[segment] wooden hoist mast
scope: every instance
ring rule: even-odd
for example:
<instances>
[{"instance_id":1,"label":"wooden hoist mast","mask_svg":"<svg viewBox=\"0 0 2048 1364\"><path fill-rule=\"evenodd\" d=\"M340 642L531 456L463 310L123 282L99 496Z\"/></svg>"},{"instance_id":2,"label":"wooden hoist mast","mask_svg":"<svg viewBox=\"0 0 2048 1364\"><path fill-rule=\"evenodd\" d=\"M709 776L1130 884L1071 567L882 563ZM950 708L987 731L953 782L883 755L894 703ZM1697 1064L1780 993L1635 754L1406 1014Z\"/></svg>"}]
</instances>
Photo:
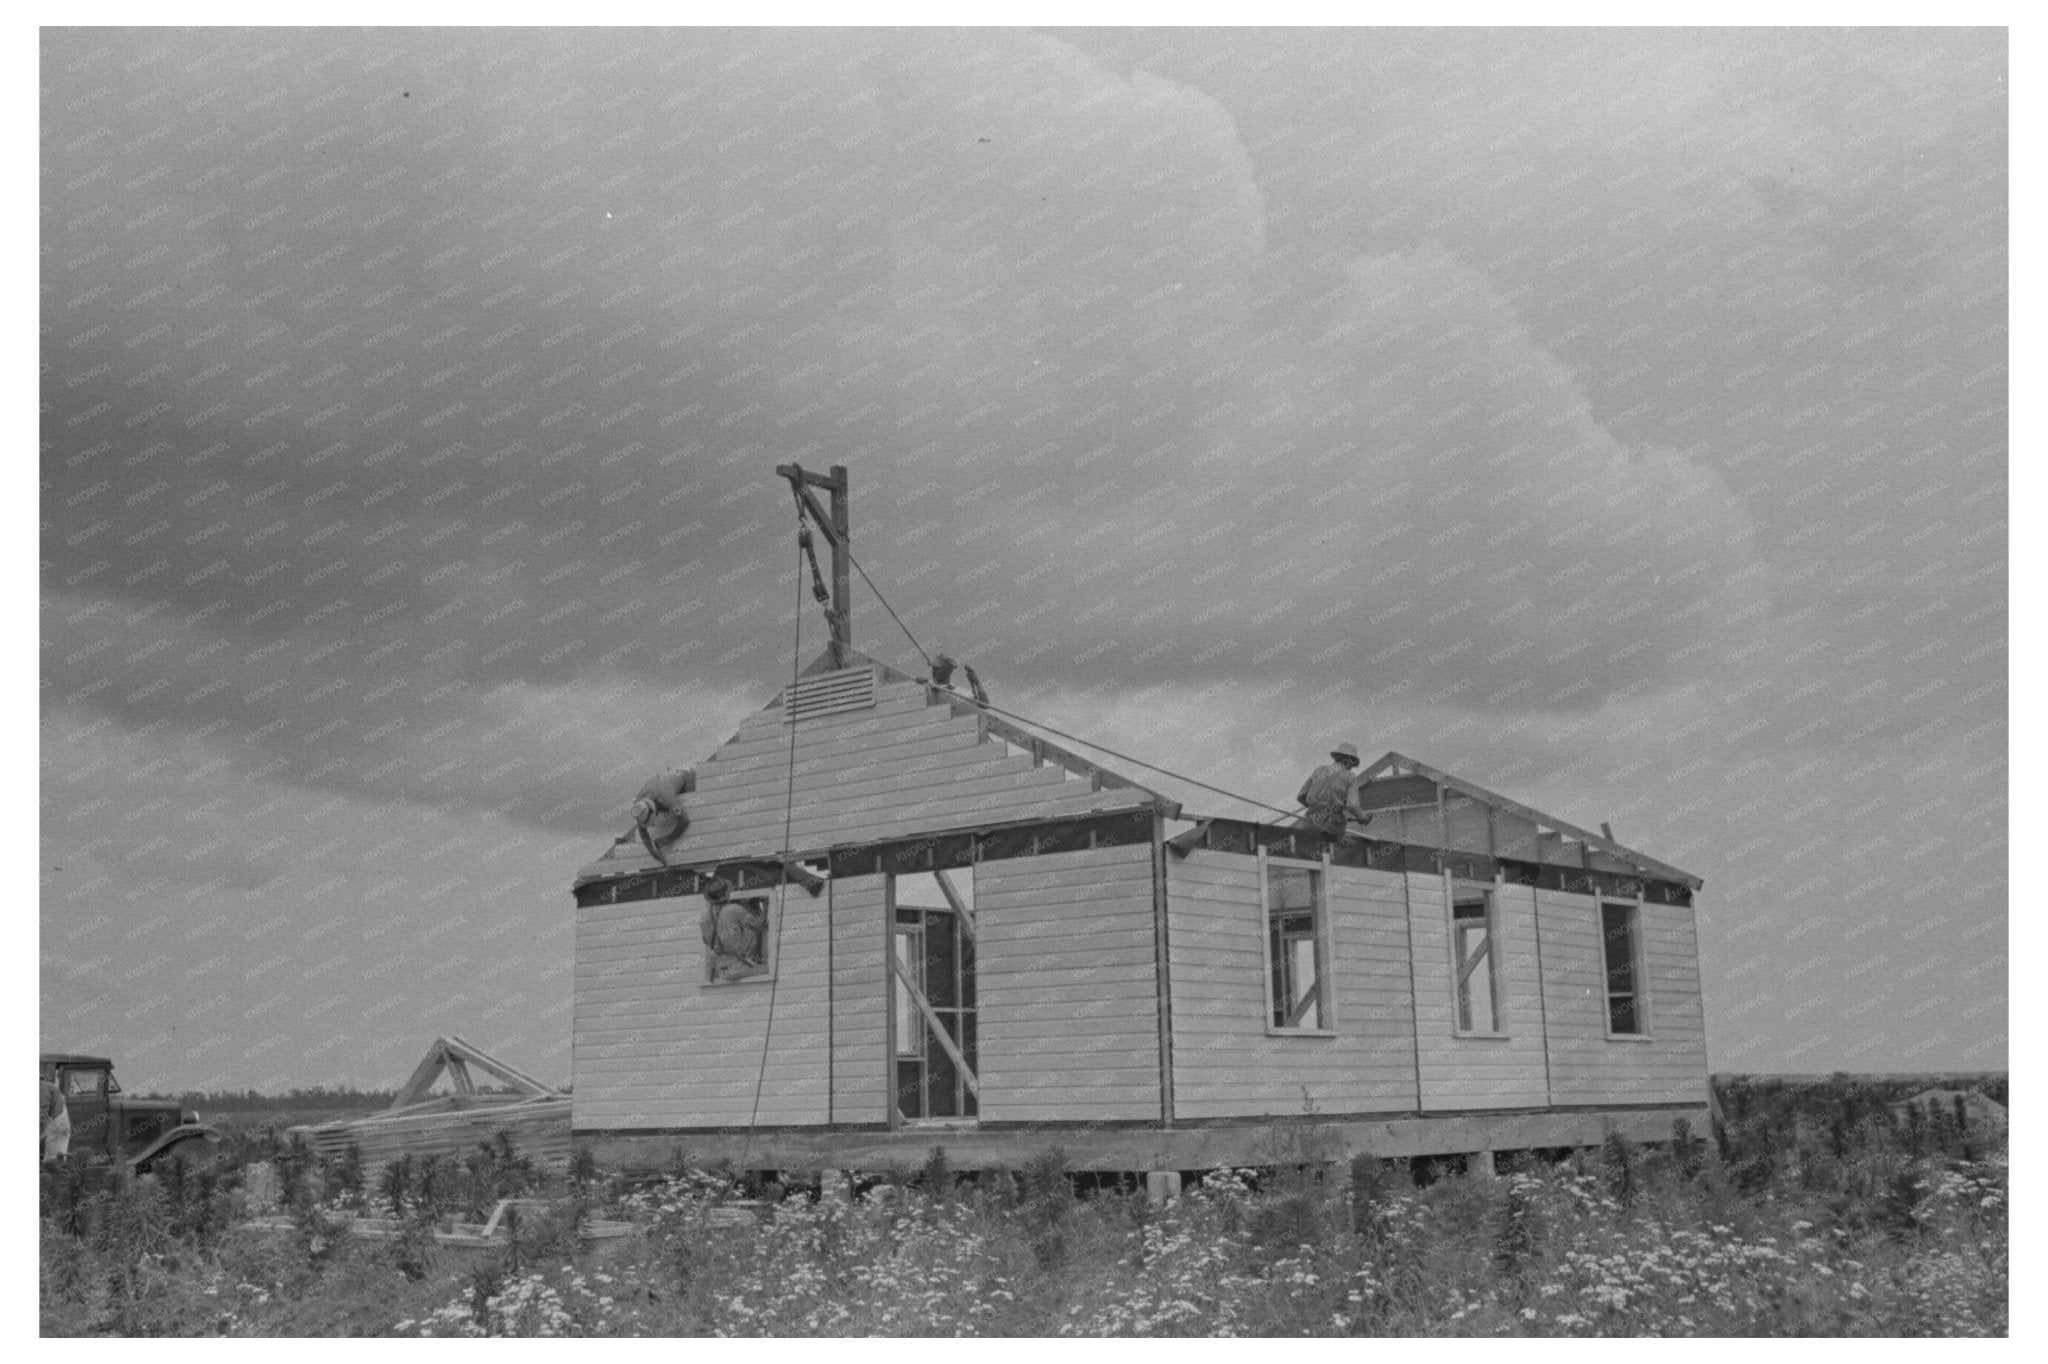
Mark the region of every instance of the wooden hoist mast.
<instances>
[{"instance_id":1,"label":"wooden hoist mast","mask_svg":"<svg viewBox=\"0 0 2048 1364\"><path fill-rule=\"evenodd\" d=\"M805 470L799 463L777 465L775 472L789 481L798 506L800 542L809 558L817 600L824 606L830 632L831 663L834 671L851 665L851 561L848 546L850 527L847 467L832 465L829 477ZM808 521L815 521L831 552L831 587L828 601L809 540ZM829 509L819 504L811 489L823 489L829 494Z\"/></svg>"}]
</instances>

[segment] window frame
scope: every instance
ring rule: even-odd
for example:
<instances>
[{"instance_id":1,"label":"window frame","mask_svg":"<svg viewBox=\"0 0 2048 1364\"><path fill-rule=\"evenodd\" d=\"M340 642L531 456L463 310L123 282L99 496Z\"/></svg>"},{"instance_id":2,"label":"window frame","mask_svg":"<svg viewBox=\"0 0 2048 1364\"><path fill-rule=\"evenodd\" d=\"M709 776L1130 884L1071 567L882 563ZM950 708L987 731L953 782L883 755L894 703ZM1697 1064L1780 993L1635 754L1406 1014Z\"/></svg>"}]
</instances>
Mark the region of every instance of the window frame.
<instances>
[{"instance_id":1,"label":"window frame","mask_svg":"<svg viewBox=\"0 0 2048 1364\"><path fill-rule=\"evenodd\" d=\"M1600 945L1601 998L1603 1011L1603 1027L1606 1040L1613 1042L1640 1043L1652 1041L1650 1004L1642 927L1642 900L1639 894L1634 900L1618 900L1595 896L1596 928ZM1631 989L1628 993L1634 1014L1635 1031L1621 1032L1614 1030L1614 1001L1618 996L1613 986L1607 913L1609 908L1625 911L1628 931L1629 967Z\"/></svg>"},{"instance_id":2,"label":"window frame","mask_svg":"<svg viewBox=\"0 0 2048 1364\"><path fill-rule=\"evenodd\" d=\"M1336 961L1328 895L1330 862L1327 852L1318 860L1273 857L1265 847L1257 852L1258 879L1257 924L1261 955L1261 1017L1266 1035L1284 1037L1333 1037L1338 1035L1336 1007ZM1271 872L1276 869L1309 873L1313 878L1311 900L1311 936L1318 965L1316 984L1317 1027L1289 1027L1275 1023L1273 936L1273 913L1271 905Z\"/></svg>"},{"instance_id":3,"label":"window frame","mask_svg":"<svg viewBox=\"0 0 2048 1364\"><path fill-rule=\"evenodd\" d=\"M978 1090L980 1009L978 929L974 908L976 866L970 864L960 867L886 873L883 898L888 935L884 968L886 984L886 1109L890 1127L974 1127L980 1123ZM896 971L903 965L898 946L908 936L919 946L906 966L917 978L919 993L928 993L924 944L931 914L953 923L960 998L953 1005L933 1005L935 1011L952 1019L959 1034L948 1036L977 1076L974 1084L967 1083L950 1057L926 1034L926 1021L914 1002L906 995ZM939 1052L954 1076L953 1106L963 1111L950 1115L914 1116L902 1110L901 1063L915 1060L928 1084L932 1053ZM900 900L900 882L907 878L933 875L936 870L968 877L964 906L956 906L940 886L940 904ZM922 1043L916 1052L906 1052L903 1026L906 1009L911 1031ZM920 916L916 927L900 922L900 915L907 912Z\"/></svg>"},{"instance_id":4,"label":"window frame","mask_svg":"<svg viewBox=\"0 0 2048 1364\"><path fill-rule=\"evenodd\" d=\"M716 978L711 945L701 942L701 927L702 915L708 903L700 892L696 897L699 903L700 969L698 984L701 989L730 989L774 982L779 964L776 940L781 906L776 895L758 890L735 890L729 898L735 901L758 901L762 903L766 919L762 931L762 969L736 979L723 980Z\"/></svg>"},{"instance_id":5,"label":"window frame","mask_svg":"<svg viewBox=\"0 0 2048 1364\"><path fill-rule=\"evenodd\" d=\"M120 1091L109 1068L85 1066L75 1067L66 1066L59 1071L58 1087L66 1100L86 1098L102 1098ZM94 1081L90 1088L75 1089L71 1087L73 1081L82 1078Z\"/></svg>"},{"instance_id":6,"label":"window frame","mask_svg":"<svg viewBox=\"0 0 2048 1364\"><path fill-rule=\"evenodd\" d=\"M1500 1040L1512 1037L1505 1008L1506 994L1500 931L1499 883L1458 883L1445 873L1445 922L1451 1009L1451 1030L1454 1037L1475 1040ZM1463 1026L1464 1000L1460 976L1464 962L1460 951L1457 906L1477 900L1483 904L1486 939L1486 966L1489 1006L1494 1026L1490 1030Z\"/></svg>"}]
</instances>

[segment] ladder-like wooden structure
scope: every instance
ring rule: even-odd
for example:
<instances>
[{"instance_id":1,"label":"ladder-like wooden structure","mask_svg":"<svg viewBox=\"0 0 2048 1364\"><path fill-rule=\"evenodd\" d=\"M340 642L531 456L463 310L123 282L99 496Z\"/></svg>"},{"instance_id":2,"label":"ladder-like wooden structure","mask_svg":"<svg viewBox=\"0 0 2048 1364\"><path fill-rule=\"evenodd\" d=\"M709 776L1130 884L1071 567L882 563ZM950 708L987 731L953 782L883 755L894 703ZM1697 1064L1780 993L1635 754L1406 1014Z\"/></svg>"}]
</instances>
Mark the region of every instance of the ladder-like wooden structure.
<instances>
[{"instance_id":1,"label":"ladder-like wooden structure","mask_svg":"<svg viewBox=\"0 0 2048 1364\"><path fill-rule=\"evenodd\" d=\"M354 1145L367 1175L403 1155L462 1157L506 1132L519 1152L543 1166L564 1166L570 1153L571 1097L453 1035L437 1038L387 1110L366 1117L289 1128L321 1156L338 1157ZM479 1092L472 1068L513 1088L512 1094ZM452 1094L430 1095L429 1091L445 1072L456 1089Z\"/></svg>"}]
</instances>

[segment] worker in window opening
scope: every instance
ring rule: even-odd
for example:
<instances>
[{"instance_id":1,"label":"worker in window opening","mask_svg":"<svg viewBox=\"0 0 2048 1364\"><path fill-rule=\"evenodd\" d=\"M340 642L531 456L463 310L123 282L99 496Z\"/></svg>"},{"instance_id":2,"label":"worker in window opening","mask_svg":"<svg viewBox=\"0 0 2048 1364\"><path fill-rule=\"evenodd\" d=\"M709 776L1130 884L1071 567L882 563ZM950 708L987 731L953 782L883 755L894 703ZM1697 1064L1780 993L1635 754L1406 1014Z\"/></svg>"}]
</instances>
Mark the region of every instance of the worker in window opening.
<instances>
[{"instance_id":1,"label":"worker in window opening","mask_svg":"<svg viewBox=\"0 0 2048 1364\"><path fill-rule=\"evenodd\" d=\"M692 767L668 769L649 779L638 791L631 807L635 826L615 840L614 847L630 842L636 835L649 854L666 866L668 849L683 836L691 822L680 797L696 792L696 773Z\"/></svg>"},{"instance_id":2,"label":"worker in window opening","mask_svg":"<svg viewBox=\"0 0 2048 1364\"><path fill-rule=\"evenodd\" d=\"M702 887L706 902L699 929L709 956L708 977L711 981L731 981L765 973L764 938L768 920L765 898L733 898L731 885L720 877L711 877Z\"/></svg>"},{"instance_id":3,"label":"worker in window opening","mask_svg":"<svg viewBox=\"0 0 2048 1364\"><path fill-rule=\"evenodd\" d=\"M1315 769L1304 783L1296 799L1305 807L1302 824L1317 829L1330 838L1341 840L1347 836L1347 822L1367 823L1371 817L1359 804L1360 777L1356 774L1361 760L1355 745L1345 741L1331 751L1332 762Z\"/></svg>"},{"instance_id":4,"label":"worker in window opening","mask_svg":"<svg viewBox=\"0 0 2048 1364\"><path fill-rule=\"evenodd\" d=\"M40 1080L40 1109L39 1118L40 1160L45 1163L63 1159L68 1155L71 1124L66 1103L61 1088L49 1080Z\"/></svg>"}]
</instances>

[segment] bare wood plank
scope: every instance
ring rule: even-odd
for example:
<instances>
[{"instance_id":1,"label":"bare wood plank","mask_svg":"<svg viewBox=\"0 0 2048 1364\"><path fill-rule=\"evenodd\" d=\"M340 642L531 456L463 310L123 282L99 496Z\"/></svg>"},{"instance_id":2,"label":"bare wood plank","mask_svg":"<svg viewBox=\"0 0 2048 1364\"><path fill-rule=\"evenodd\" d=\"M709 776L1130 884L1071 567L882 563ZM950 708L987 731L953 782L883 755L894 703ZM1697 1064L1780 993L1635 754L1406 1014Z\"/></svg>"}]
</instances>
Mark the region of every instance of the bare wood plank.
<instances>
[{"instance_id":1,"label":"bare wood plank","mask_svg":"<svg viewBox=\"0 0 2048 1364\"><path fill-rule=\"evenodd\" d=\"M1020 1169L1055 1144L1066 1154L1069 1168L1087 1170L1218 1169L1255 1165L1285 1144L1299 1124L1249 1122L1220 1127L1108 1129L1048 1126L1026 1131L910 1128L888 1133L770 1132L729 1132L681 1132L625 1138L579 1127L576 1142L609 1167L663 1169L680 1146L701 1162L739 1158L744 1146L762 1168L879 1170L914 1166L942 1141L951 1164L960 1169ZM1654 1141L1668 1137L1673 1118L1686 1117L1697 1130L1707 1130L1708 1116L1704 1100L1647 1109L1367 1120L1339 1117L1325 1121L1336 1154L1392 1158L1498 1149L1598 1145L1611 1130L1633 1140Z\"/></svg>"},{"instance_id":2,"label":"bare wood plank","mask_svg":"<svg viewBox=\"0 0 2048 1364\"><path fill-rule=\"evenodd\" d=\"M950 879L948 872L939 869L932 874L949 905L972 941L976 936L976 925L974 912L967 906Z\"/></svg>"},{"instance_id":3,"label":"bare wood plank","mask_svg":"<svg viewBox=\"0 0 2048 1364\"><path fill-rule=\"evenodd\" d=\"M899 988L903 989L924 1018L931 1036L940 1045L959 1072L970 1094L979 1095L979 1084L973 1071L933 1009L894 954L890 954L888 959Z\"/></svg>"},{"instance_id":4,"label":"bare wood plank","mask_svg":"<svg viewBox=\"0 0 2048 1364\"><path fill-rule=\"evenodd\" d=\"M445 1052L441 1039L437 1039L402 1086L389 1107L395 1109L406 1107L422 1100L445 1066Z\"/></svg>"}]
</instances>

